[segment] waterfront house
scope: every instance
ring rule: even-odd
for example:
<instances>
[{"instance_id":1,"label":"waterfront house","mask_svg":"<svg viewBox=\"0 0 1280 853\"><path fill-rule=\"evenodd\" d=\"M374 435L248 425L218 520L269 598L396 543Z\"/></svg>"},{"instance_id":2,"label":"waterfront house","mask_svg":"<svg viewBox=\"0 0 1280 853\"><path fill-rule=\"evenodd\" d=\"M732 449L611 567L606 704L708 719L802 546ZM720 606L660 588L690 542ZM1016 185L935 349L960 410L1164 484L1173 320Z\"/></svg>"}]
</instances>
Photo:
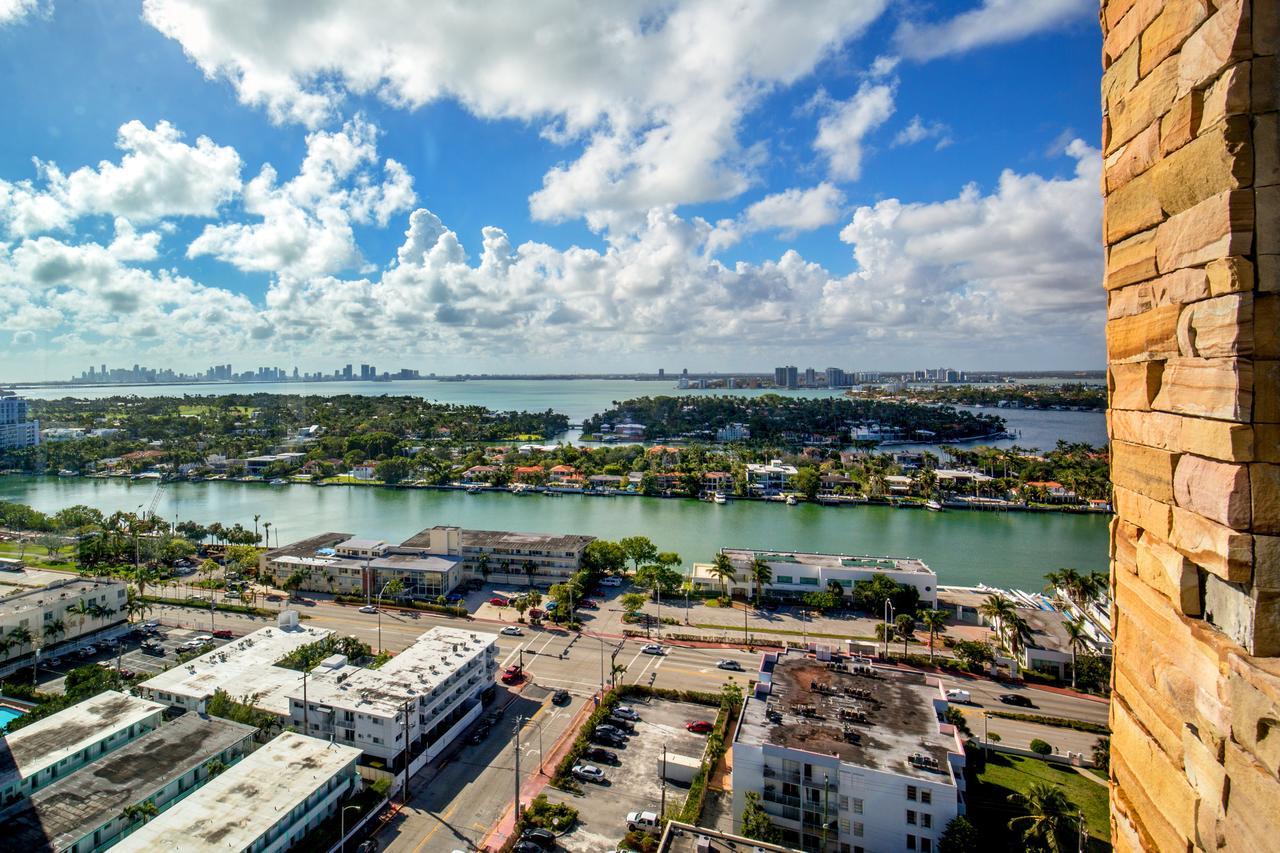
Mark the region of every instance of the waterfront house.
<instances>
[{"instance_id":1,"label":"waterfront house","mask_svg":"<svg viewBox=\"0 0 1280 853\"><path fill-rule=\"evenodd\" d=\"M478 465L470 467L462 474L462 480L467 483L486 483L491 482L501 469L495 465Z\"/></svg>"},{"instance_id":2,"label":"waterfront house","mask_svg":"<svg viewBox=\"0 0 1280 853\"><path fill-rule=\"evenodd\" d=\"M363 463L352 467L351 476L358 480L367 481L375 479L376 462L370 461Z\"/></svg>"},{"instance_id":3,"label":"waterfront house","mask_svg":"<svg viewBox=\"0 0 1280 853\"><path fill-rule=\"evenodd\" d=\"M1026 495L1030 489L1043 494L1035 494L1035 499L1043 499L1044 502L1058 504L1070 504L1077 503L1079 499L1076 493L1055 481L1029 481L1016 490L1020 495Z\"/></svg>"},{"instance_id":4,"label":"waterfront house","mask_svg":"<svg viewBox=\"0 0 1280 853\"><path fill-rule=\"evenodd\" d=\"M890 475L882 477L890 493L903 495L908 494L912 491L914 483L912 477L901 475Z\"/></svg>"},{"instance_id":5,"label":"waterfront house","mask_svg":"<svg viewBox=\"0 0 1280 853\"><path fill-rule=\"evenodd\" d=\"M620 489L625 487L626 478L620 475L599 474L588 477L588 481L590 486L595 489Z\"/></svg>"},{"instance_id":6,"label":"waterfront house","mask_svg":"<svg viewBox=\"0 0 1280 853\"><path fill-rule=\"evenodd\" d=\"M746 465L748 485L749 490L755 493L765 495L776 494L789 487L791 478L797 474L798 470L795 466L783 464L781 460L775 459L766 464L750 464Z\"/></svg>"},{"instance_id":7,"label":"waterfront house","mask_svg":"<svg viewBox=\"0 0 1280 853\"><path fill-rule=\"evenodd\" d=\"M547 472L549 481L553 483L559 483L564 481L568 478L572 478L577 476L577 471L572 465L560 464L552 467Z\"/></svg>"},{"instance_id":8,"label":"waterfront house","mask_svg":"<svg viewBox=\"0 0 1280 853\"><path fill-rule=\"evenodd\" d=\"M884 576L898 583L914 587L919 593L921 607L934 607L937 601L937 576L922 560L911 558L877 557L803 552L769 552L724 547L720 552L728 556L735 571L735 577L727 583L730 596L747 597L756 593L750 567L758 557L771 568L773 578L768 588L770 593L797 598L805 593L826 591L832 580L840 584L846 596L850 595L856 582L870 580L877 576ZM696 587L708 590L720 590L726 583L712 573L711 563L695 563L689 581Z\"/></svg>"},{"instance_id":9,"label":"waterfront house","mask_svg":"<svg viewBox=\"0 0 1280 853\"><path fill-rule=\"evenodd\" d=\"M512 475L512 480L517 483L540 484L544 482L546 478L546 473L542 467L536 466L519 466L514 469Z\"/></svg>"}]
</instances>

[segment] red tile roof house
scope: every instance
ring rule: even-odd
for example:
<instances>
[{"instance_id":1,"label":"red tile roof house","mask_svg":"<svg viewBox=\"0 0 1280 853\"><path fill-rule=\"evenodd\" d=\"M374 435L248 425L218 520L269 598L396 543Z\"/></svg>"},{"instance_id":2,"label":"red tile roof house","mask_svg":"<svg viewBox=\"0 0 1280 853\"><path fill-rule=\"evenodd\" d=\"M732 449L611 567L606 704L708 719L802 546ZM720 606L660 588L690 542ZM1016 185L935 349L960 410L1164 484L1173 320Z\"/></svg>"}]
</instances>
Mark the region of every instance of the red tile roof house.
<instances>
[{"instance_id":1,"label":"red tile roof house","mask_svg":"<svg viewBox=\"0 0 1280 853\"><path fill-rule=\"evenodd\" d=\"M573 466L562 464L551 467L548 472L550 482L561 482L569 478L577 476L577 471Z\"/></svg>"},{"instance_id":2,"label":"red tile roof house","mask_svg":"<svg viewBox=\"0 0 1280 853\"><path fill-rule=\"evenodd\" d=\"M524 483L533 483L542 482L545 478L545 473L541 466L521 466L515 468L513 472L513 481Z\"/></svg>"},{"instance_id":3,"label":"red tile roof house","mask_svg":"<svg viewBox=\"0 0 1280 853\"><path fill-rule=\"evenodd\" d=\"M501 470L498 466L490 465L476 465L466 470L461 477L463 481L469 483L490 482L497 473Z\"/></svg>"},{"instance_id":4,"label":"red tile roof house","mask_svg":"<svg viewBox=\"0 0 1280 853\"><path fill-rule=\"evenodd\" d=\"M657 463L663 467L669 467L677 463L679 456L679 448L667 446L657 445L646 449L646 455L652 457L656 457Z\"/></svg>"},{"instance_id":5,"label":"red tile roof house","mask_svg":"<svg viewBox=\"0 0 1280 853\"><path fill-rule=\"evenodd\" d=\"M1045 490L1049 503L1073 503L1077 501L1077 496L1075 492L1065 488L1062 484L1055 481L1029 481L1024 485L1029 488L1040 488Z\"/></svg>"}]
</instances>

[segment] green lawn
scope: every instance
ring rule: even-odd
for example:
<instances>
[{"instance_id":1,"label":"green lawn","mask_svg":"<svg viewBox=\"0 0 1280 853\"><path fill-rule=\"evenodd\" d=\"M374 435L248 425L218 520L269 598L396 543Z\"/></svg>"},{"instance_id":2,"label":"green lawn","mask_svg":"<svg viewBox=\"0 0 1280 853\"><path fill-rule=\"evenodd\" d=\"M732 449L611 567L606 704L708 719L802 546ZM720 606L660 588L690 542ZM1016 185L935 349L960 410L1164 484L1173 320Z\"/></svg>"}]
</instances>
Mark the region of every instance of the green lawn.
<instances>
[{"instance_id":1,"label":"green lawn","mask_svg":"<svg viewBox=\"0 0 1280 853\"><path fill-rule=\"evenodd\" d=\"M1019 832L1007 829L1007 822L1022 812L1007 800L1013 792L1025 792L1034 781L1047 781L1063 788L1068 798L1083 811L1091 840L1089 846L1090 851L1109 850L1108 788L1085 778L1072 768L1037 759L993 753L985 768L970 785L967 795L969 806L968 816L982 835L992 841L991 850L1023 850Z\"/></svg>"}]
</instances>

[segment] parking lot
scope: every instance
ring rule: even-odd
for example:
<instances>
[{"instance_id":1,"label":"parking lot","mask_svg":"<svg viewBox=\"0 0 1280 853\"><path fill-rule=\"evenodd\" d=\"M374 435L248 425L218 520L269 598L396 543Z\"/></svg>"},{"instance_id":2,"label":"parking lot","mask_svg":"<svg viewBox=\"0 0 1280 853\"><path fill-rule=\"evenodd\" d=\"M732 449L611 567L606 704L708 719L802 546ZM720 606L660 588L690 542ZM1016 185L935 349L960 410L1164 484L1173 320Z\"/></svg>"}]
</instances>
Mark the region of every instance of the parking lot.
<instances>
[{"instance_id":1,"label":"parking lot","mask_svg":"<svg viewBox=\"0 0 1280 853\"><path fill-rule=\"evenodd\" d=\"M665 748L669 756L675 754L701 759L707 736L686 731L685 722L691 720L715 720L717 708L695 704L655 699L649 702L628 700L627 704L639 713L641 720L623 747L609 746L603 747L617 754L619 760L614 764L594 762L604 770L606 778L603 783L581 782L582 794L572 794L552 788L545 789L549 799L570 804L579 810L580 820L575 829L558 840L560 848L578 853L596 853L614 848L627 831L626 814L635 811L661 812L662 790L659 768ZM669 806L683 801L688 792L687 786L668 782L666 795Z\"/></svg>"},{"instance_id":2,"label":"parking lot","mask_svg":"<svg viewBox=\"0 0 1280 853\"><path fill-rule=\"evenodd\" d=\"M177 664L178 655L189 648L193 648L196 637L210 637L201 647L212 648L229 641L224 638L213 638L210 633L194 629L166 627L155 623L142 623L157 625L152 631L144 631L139 627L120 637L116 647L99 642L92 647L97 651L89 656L75 651L68 651L55 658L42 659L40 667L40 684L42 689L60 692L64 676L72 669L89 664L100 663L113 667L118 666L127 675L131 673L146 677L157 674ZM142 644L150 640L153 651L145 651Z\"/></svg>"}]
</instances>

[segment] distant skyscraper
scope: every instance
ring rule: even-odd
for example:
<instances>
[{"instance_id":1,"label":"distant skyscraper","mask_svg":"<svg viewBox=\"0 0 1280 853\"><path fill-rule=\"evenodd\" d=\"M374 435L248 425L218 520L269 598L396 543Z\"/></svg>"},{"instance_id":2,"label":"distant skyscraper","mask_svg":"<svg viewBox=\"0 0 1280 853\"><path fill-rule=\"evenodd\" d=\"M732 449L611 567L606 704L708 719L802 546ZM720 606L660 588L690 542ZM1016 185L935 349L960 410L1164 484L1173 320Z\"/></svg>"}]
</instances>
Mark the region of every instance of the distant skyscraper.
<instances>
[{"instance_id":1,"label":"distant skyscraper","mask_svg":"<svg viewBox=\"0 0 1280 853\"><path fill-rule=\"evenodd\" d=\"M665 369L663 368L659 368L658 371L657 376L658 374L659 379L661 379L665 377Z\"/></svg>"},{"instance_id":2,"label":"distant skyscraper","mask_svg":"<svg viewBox=\"0 0 1280 853\"><path fill-rule=\"evenodd\" d=\"M799 387L798 374L798 369L795 365L790 365L785 368L785 386L789 389L795 389Z\"/></svg>"},{"instance_id":3,"label":"distant skyscraper","mask_svg":"<svg viewBox=\"0 0 1280 853\"><path fill-rule=\"evenodd\" d=\"M0 390L0 449L13 449L40 444L39 422L28 420L28 402L11 391Z\"/></svg>"},{"instance_id":4,"label":"distant skyscraper","mask_svg":"<svg viewBox=\"0 0 1280 853\"><path fill-rule=\"evenodd\" d=\"M342 373L342 377L347 380L353 379L353 364L346 364L343 369Z\"/></svg>"},{"instance_id":5,"label":"distant skyscraper","mask_svg":"<svg viewBox=\"0 0 1280 853\"><path fill-rule=\"evenodd\" d=\"M809 387L816 387L816 372L814 368L810 367L804 371L804 384Z\"/></svg>"},{"instance_id":6,"label":"distant skyscraper","mask_svg":"<svg viewBox=\"0 0 1280 853\"><path fill-rule=\"evenodd\" d=\"M774 385L777 387L786 387L786 367L775 367L774 376Z\"/></svg>"}]
</instances>

